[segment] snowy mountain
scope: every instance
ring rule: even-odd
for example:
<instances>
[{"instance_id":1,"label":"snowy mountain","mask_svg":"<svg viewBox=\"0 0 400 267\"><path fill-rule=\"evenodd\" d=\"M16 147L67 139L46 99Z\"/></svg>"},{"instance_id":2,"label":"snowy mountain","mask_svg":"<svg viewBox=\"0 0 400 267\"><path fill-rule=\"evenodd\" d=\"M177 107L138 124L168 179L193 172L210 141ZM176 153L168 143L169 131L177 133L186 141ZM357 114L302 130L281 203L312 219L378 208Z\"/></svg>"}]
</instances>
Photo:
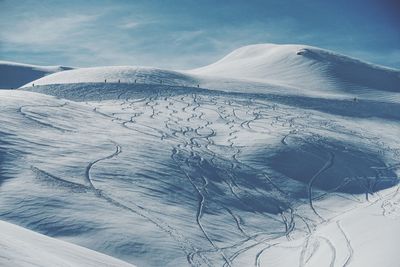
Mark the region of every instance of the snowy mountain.
<instances>
[{"instance_id":1,"label":"snowy mountain","mask_svg":"<svg viewBox=\"0 0 400 267\"><path fill-rule=\"evenodd\" d=\"M12 62L6 61L0 61L0 88L6 89L10 89L17 88L25 84L42 77L53 73L62 71L72 69L72 68L60 66L42 66L26 64Z\"/></svg>"},{"instance_id":2,"label":"snowy mountain","mask_svg":"<svg viewBox=\"0 0 400 267\"><path fill-rule=\"evenodd\" d=\"M0 130L0 219L20 225L49 236L71 242L140 266L395 266L400 259L395 250L399 238L400 202L399 186L400 166L400 112L399 71L376 66L320 49L303 46L256 45L238 49L217 63L196 70L175 71L138 67L109 67L87 68L59 72L28 83L18 90L0 90L1 105ZM369 76L363 80L359 73Z\"/></svg>"},{"instance_id":3,"label":"snowy mountain","mask_svg":"<svg viewBox=\"0 0 400 267\"><path fill-rule=\"evenodd\" d=\"M126 267L133 266L129 264L97 252L62 241L45 236L12 224L0 221L0 266L47 266L51 267L56 266L75 266L90 267L88 266L98 267L102 266L106 267Z\"/></svg>"}]
</instances>

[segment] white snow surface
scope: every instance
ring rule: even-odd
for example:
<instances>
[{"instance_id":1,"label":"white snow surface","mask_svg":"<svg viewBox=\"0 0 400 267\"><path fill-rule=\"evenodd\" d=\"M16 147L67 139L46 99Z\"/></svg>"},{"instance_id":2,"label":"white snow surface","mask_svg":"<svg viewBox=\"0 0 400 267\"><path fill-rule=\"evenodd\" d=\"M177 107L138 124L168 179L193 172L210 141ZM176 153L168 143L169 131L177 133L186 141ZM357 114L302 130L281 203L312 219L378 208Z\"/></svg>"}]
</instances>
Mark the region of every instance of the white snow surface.
<instances>
[{"instance_id":1,"label":"white snow surface","mask_svg":"<svg viewBox=\"0 0 400 267\"><path fill-rule=\"evenodd\" d=\"M195 86L195 81L191 76L175 71L165 70L156 68L146 67L120 66L113 66L109 67L100 67L82 68L53 74L34 81L35 85L61 84L76 83L98 83L102 82L115 83L119 81L123 83L138 83L159 84L180 85ZM22 87L29 87L33 85L29 83Z\"/></svg>"},{"instance_id":2,"label":"white snow surface","mask_svg":"<svg viewBox=\"0 0 400 267\"><path fill-rule=\"evenodd\" d=\"M26 229L0 220L0 265L17 267L26 266L46 266L50 267L59 266L102 267L134 267L132 265L106 255L66 242L45 236Z\"/></svg>"},{"instance_id":3,"label":"white snow surface","mask_svg":"<svg viewBox=\"0 0 400 267\"><path fill-rule=\"evenodd\" d=\"M124 66L85 68L50 75L35 81L35 84L40 85L91 82L106 82L115 83L119 81L123 83L133 83L160 84L190 86L221 90L260 93L270 92L287 93L319 96L324 95L328 96L349 95L356 97L367 97L371 99L379 99L400 101L399 97L400 71L368 63L324 49L303 45L256 44L243 47L234 51L215 63L201 68L185 71L174 71L145 67L136 67ZM33 86L29 82L24 87Z\"/></svg>"},{"instance_id":4,"label":"white snow surface","mask_svg":"<svg viewBox=\"0 0 400 267\"><path fill-rule=\"evenodd\" d=\"M290 83L296 79L307 79L286 70L296 66L298 73L308 74L313 65L295 65L309 60L307 53L314 55L315 48L291 46L257 45L254 54L260 54L259 47L282 51L288 55L275 62L282 70L275 73L289 78L281 80L252 76L256 71L243 67L242 71L232 63L225 66L236 70L238 75L218 73L218 62L214 72L204 69L186 73L149 68L121 67L88 68L54 74L35 81L35 87L27 86L18 90L0 90L0 218L44 234L83 246L140 266L396 266L400 259L400 255L394 251L400 236L400 196L399 192L400 160L400 100L396 86L379 86L380 76L375 80L353 79L348 87L339 74L330 72L331 88L308 88ZM399 71L364 63L323 50L329 60L313 64L317 67L308 77L310 83L323 83L332 62L345 66L355 64L360 68L348 68L349 73L363 70L390 78ZM243 48L249 57L252 46ZM238 62L245 59L239 52ZM258 61L258 55L249 61Z\"/></svg>"},{"instance_id":5,"label":"white snow surface","mask_svg":"<svg viewBox=\"0 0 400 267\"><path fill-rule=\"evenodd\" d=\"M290 45L258 44L242 47L232 52L217 62L207 66L189 71L189 73L222 77L247 79L254 81L267 82L321 92L326 91L353 91L370 89L379 91L400 92L399 86L400 82L400 71L379 66L364 62L326 50L314 47L302 45Z\"/></svg>"},{"instance_id":6,"label":"white snow surface","mask_svg":"<svg viewBox=\"0 0 400 267\"><path fill-rule=\"evenodd\" d=\"M5 89L14 89L42 77L47 75L65 70L71 69L72 68L60 66L43 66L27 64L5 61L0 61L0 88Z\"/></svg>"}]
</instances>

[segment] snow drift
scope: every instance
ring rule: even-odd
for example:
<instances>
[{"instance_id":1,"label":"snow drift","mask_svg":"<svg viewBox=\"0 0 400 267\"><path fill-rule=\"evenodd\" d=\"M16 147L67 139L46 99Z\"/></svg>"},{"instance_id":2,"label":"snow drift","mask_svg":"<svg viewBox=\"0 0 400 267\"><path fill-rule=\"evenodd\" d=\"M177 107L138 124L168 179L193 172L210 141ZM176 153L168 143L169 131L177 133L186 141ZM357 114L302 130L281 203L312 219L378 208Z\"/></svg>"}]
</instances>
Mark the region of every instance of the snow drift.
<instances>
[{"instance_id":1,"label":"snow drift","mask_svg":"<svg viewBox=\"0 0 400 267\"><path fill-rule=\"evenodd\" d=\"M0 88L8 89L17 88L25 84L42 77L53 73L71 69L73 69L69 67L57 66L42 66L26 64L12 62L6 61L0 61Z\"/></svg>"}]
</instances>

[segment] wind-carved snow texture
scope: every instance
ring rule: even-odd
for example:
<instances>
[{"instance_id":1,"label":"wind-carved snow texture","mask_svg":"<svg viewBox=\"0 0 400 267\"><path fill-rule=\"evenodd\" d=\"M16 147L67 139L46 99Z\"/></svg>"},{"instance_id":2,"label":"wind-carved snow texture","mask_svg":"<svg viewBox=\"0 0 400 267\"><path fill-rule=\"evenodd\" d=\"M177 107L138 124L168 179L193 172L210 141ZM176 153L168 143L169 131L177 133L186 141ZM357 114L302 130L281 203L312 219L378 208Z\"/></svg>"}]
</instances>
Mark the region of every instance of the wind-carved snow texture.
<instances>
[{"instance_id":1,"label":"wind-carved snow texture","mask_svg":"<svg viewBox=\"0 0 400 267\"><path fill-rule=\"evenodd\" d=\"M108 95L102 91L104 86L92 84L85 90L74 90L79 85L52 85L35 88L49 94L62 94L63 99L25 91L2 91L1 119L0 158L0 217L53 237L58 237L141 266L270 266L289 266L283 260L293 260L297 266L315 266L315 260L323 253L327 266L350 266L358 255L344 225L339 219L356 209L379 202L383 217L399 218L398 180L400 147L396 141L399 131L398 118L367 119L350 112L345 116L337 116L337 105L312 109L312 99L267 95L225 93L194 88L139 85L110 85ZM363 109L363 103L336 100L347 109ZM336 235L318 230L321 225L328 225ZM385 103L373 102L378 107L385 108Z\"/></svg>"}]
</instances>

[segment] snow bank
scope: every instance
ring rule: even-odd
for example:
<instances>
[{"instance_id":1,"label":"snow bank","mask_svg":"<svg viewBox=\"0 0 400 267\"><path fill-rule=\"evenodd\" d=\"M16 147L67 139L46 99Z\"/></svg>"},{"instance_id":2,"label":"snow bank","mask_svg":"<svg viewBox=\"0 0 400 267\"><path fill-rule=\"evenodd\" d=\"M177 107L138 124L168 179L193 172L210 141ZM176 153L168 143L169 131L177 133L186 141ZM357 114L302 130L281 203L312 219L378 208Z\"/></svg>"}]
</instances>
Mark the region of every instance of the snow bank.
<instances>
[{"instance_id":1,"label":"snow bank","mask_svg":"<svg viewBox=\"0 0 400 267\"><path fill-rule=\"evenodd\" d=\"M58 66L42 66L25 64L5 61L0 61L0 88L8 89L17 88L25 84L42 77L52 73L59 72L65 70L72 69L68 67Z\"/></svg>"},{"instance_id":2,"label":"snow bank","mask_svg":"<svg viewBox=\"0 0 400 267\"><path fill-rule=\"evenodd\" d=\"M123 267L134 266L125 262L80 246L52 238L0 220L0 266L44 266L81 266L87 267L92 266L96 267L105 266L109 267L114 266Z\"/></svg>"}]
</instances>

